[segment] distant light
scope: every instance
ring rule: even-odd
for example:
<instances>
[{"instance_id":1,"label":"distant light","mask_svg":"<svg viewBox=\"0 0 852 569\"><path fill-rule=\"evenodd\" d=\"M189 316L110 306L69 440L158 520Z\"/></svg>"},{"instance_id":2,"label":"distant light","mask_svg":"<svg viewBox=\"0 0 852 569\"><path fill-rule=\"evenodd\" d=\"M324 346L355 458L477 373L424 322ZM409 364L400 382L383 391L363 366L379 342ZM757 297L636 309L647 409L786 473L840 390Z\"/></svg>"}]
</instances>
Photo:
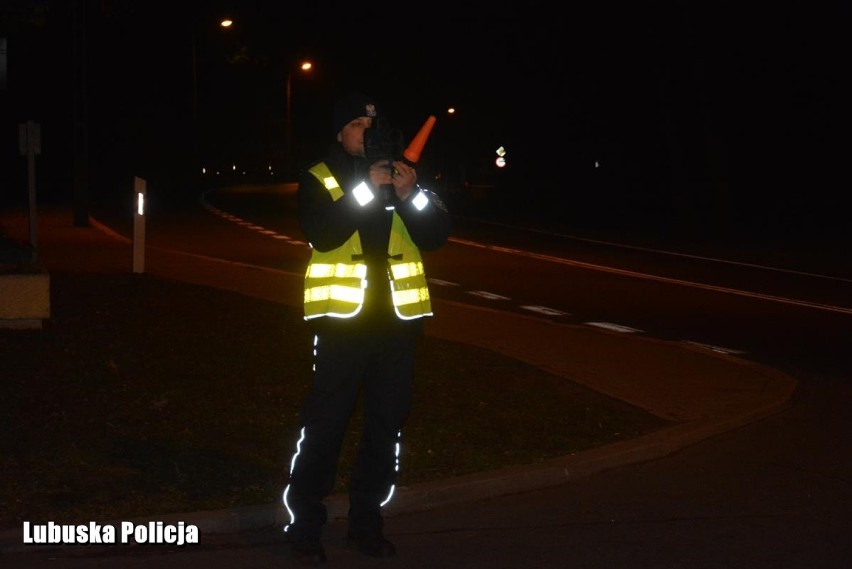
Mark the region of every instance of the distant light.
<instances>
[{"instance_id":1,"label":"distant light","mask_svg":"<svg viewBox=\"0 0 852 569\"><path fill-rule=\"evenodd\" d=\"M304 61L306 62L301 63L300 68L301 70L306 71L312 69L312 63L308 61Z\"/></svg>"},{"instance_id":2,"label":"distant light","mask_svg":"<svg viewBox=\"0 0 852 569\"><path fill-rule=\"evenodd\" d=\"M236 169L237 169L235 164L233 164L232 167L232 171L236 171Z\"/></svg>"},{"instance_id":3,"label":"distant light","mask_svg":"<svg viewBox=\"0 0 852 569\"><path fill-rule=\"evenodd\" d=\"M594 167L597 168L601 167L600 166L600 161L596 160L594 163Z\"/></svg>"},{"instance_id":4,"label":"distant light","mask_svg":"<svg viewBox=\"0 0 852 569\"><path fill-rule=\"evenodd\" d=\"M500 146L496 151L497 157L495 160L495 164L496 164L498 168L502 168L506 166L506 159L505 157L507 153L504 147Z\"/></svg>"},{"instance_id":5,"label":"distant light","mask_svg":"<svg viewBox=\"0 0 852 569\"><path fill-rule=\"evenodd\" d=\"M223 19L220 23L220 26L224 28L228 28L232 26L234 22L230 19L225 18L227 19Z\"/></svg>"},{"instance_id":6,"label":"distant light","mask_svg":"<svg viewBox=\"0 0 852 569\"><path fill-rule=\"evenodd\" d=\"M455 108L453 107L449 107L447 111L448 114L454 114L455 112Z\"/></svg>"}]
</instances>

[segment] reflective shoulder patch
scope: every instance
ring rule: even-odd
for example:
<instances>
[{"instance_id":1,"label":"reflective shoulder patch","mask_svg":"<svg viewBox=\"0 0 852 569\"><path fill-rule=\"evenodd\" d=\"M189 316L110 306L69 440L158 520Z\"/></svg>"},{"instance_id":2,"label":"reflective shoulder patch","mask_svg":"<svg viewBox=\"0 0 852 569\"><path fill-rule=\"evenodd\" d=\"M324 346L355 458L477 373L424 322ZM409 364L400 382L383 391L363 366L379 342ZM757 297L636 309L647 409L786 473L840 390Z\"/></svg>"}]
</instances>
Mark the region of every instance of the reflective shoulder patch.
<instances>
[{"instance_id":1,"label":"reflective shoulder patch","mask_svg":"<svg viewBox=\"0 0 852 569\"><path fill-rule=\"evenodd\" d=\"M365 182L361 181L353 190L353 194L361 207L365 205L374 199L373 193L370 189Z\"/></svg>"},{"instance_id":2,"label":"reflective shoulder patch","mask_svg":"<svg viewBox=\"0 0 852 569\"><path fill-rule=\"evenodd\" d=\"M420 189L414 197L412 201L413 205L418 211L422 211L425 208L429 201L424 191Z\"/></svg>"}]
</instances>

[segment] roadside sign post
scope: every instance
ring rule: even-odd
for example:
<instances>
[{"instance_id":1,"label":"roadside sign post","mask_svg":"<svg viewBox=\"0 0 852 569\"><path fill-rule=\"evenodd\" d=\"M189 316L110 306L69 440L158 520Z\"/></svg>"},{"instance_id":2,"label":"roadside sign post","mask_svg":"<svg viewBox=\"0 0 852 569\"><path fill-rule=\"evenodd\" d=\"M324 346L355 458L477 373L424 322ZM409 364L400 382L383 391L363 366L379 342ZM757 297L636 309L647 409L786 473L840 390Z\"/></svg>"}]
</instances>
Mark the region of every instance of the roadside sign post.
<instances>
[{"instance_id":1,"label":"roadside sign post","mask_svg":"<svg viewBox=\"0 0 852 569\"><path fill-rule=\"evenodd\" d=\"M28 189L29 215L29 242L32 250L31 254L33 263L37 260L37 218L35 172L35 156L41 154L41 133L40 124L33 121L28 121L24 123L19 123L19 154L27 157Z\"/></svg>"}]
</instances>

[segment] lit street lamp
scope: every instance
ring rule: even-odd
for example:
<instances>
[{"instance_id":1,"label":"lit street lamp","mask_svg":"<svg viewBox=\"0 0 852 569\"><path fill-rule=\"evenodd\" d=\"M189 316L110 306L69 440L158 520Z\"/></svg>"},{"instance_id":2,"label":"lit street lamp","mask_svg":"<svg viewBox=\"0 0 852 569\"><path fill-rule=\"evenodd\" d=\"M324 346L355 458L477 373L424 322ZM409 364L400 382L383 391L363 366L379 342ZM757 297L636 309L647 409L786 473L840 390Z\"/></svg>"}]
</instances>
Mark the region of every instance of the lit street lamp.
<instances>
[{"instance_id":1,"label":"lit street lamp","mask_svg":"<svg viewBox=\"0 0 852 569\"><path fill-rule=\"evenodd\" d=\"M288 176L292 173L292 106L292 70L288 68L286 79L286 85L285 138L286 148L285 171ZM299 70L303 72L311 71L312 63L308 61L304 61L299 66Z\"/></svg>"}]
</instances>

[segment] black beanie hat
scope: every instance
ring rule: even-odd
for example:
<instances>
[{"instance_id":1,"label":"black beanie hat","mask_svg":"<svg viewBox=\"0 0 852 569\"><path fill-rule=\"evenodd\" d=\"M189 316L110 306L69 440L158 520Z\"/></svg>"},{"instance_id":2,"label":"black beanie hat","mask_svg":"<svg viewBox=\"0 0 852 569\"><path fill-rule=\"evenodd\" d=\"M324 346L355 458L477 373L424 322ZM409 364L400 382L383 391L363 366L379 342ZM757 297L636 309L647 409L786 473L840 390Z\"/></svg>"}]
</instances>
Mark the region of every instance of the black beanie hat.
<instances>
[{"instance_id":1,"label":"black beanie hat","mask_svg":"<svg viewBox=\"0 0 852 569\"><path fill-rule=\"evenodd\" d=\"M369 117L376 118L382 115L378 105L373 98L362 93L350 93L350 94L336 102L334 106L332 127L335 135L341 131L346 124L359 117Z\"/></svg>"}]
</instances>

